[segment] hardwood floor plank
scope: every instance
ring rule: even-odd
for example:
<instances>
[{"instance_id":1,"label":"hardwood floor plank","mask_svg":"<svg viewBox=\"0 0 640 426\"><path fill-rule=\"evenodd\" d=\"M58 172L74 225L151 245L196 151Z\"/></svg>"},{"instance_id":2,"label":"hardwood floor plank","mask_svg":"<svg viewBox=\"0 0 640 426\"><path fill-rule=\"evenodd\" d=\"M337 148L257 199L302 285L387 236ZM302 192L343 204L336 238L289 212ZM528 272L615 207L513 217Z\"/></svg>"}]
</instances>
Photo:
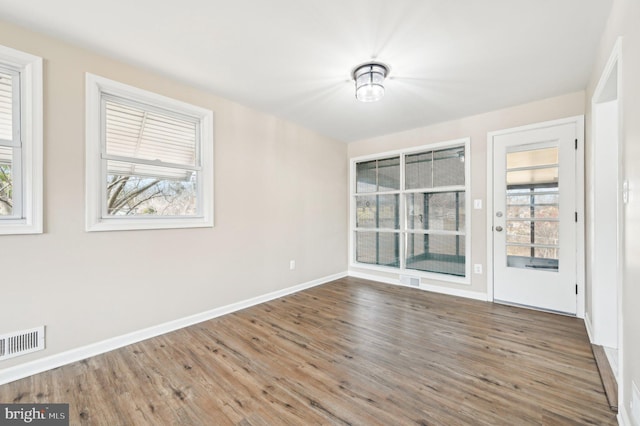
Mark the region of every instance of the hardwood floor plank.
<instances>
[{"instance_id":1,"label":"hardwood floor plank","mask_svg":"<svg viewBox=\"0 0 640 426\"><path fill-rule=\"evenodd\" d=\"M592 350L600 376L610 408L613 412L618 412L618 388L617 381L603 347L599 345L591 345Z\"/></svg>"},{"instance_id":2,"label":"hardwood floor plank","mask_svg":"<svg viewBox=\"0 0 640 426\"><path fill-rule=\"evenodd\" d=\"M273 425L348 424L495 425L616 424L615 415L609 409L582 321L574 318L387 285L354 278L345 278L69 365L0 387L1 402L69 402L71 424L94 425Z\"/></svg>"}]
</instances>

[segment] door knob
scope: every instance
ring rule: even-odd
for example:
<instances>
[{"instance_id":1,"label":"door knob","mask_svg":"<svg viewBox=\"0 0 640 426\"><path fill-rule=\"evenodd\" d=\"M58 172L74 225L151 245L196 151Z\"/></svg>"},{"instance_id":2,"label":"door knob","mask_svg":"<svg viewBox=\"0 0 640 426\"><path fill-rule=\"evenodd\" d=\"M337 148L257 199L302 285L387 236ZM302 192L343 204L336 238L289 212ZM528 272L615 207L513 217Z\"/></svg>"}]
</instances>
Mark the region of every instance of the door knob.
<instances>
[{"instance_id":1,"label":"door knob","mask_svg":"<svg viewBox=\"0 0 640 426\"><path fill-rule=\"evenodd\" d=\"M495 229L497 232L500 232L504 229L500 226L496 226Z\"/></svg>"}]
</instances>

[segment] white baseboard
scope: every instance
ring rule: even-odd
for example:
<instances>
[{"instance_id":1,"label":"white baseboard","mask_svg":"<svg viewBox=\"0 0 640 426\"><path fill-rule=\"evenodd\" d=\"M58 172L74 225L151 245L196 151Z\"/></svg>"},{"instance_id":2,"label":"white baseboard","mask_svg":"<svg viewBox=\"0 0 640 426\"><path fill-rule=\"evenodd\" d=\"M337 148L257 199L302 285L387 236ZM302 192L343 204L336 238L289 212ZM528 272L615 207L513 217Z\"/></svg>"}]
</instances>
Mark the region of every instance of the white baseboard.
<instances>
[{"instance_id":1,"label":"white baseboard","mask_svg":"<svg viewBox=\"0 0 640 426\"><path fill-rule=\"evenodd\" d=\"M160 335L198 323L237 311L291 294L338 279L346 277L348 272L342 272L256 297L214 309L133 332L43 358L0 370L0 385L14 381L55 368L107 352Z\"/></svg>"},{"instance_id":2,"label":"white baseboard","mask_svg":"<svg viewBox=\"0 0 640 426\"><path fill-rule=\"evenodd\" d=\"M585 326L586 328L590 343L594 345L594 338L592 324L590 320L589 312L585 312L584 319Z\"/></svg>"},{"instance_id":3,"label":"white baseboard","mask_svg":"<svg viewBox=\"0 0 640 426\"><path fill-rule=\"evenodd\" d=\"M403 284L397 279L382 277L376 275L352 271L348 271L348 275L352 277L358 278L406 287L419 289L447 295L457 296L476 300L487 301L487 294L465 290L421 283L419 287L410 286Z\"/></svg>"}]
</instances>

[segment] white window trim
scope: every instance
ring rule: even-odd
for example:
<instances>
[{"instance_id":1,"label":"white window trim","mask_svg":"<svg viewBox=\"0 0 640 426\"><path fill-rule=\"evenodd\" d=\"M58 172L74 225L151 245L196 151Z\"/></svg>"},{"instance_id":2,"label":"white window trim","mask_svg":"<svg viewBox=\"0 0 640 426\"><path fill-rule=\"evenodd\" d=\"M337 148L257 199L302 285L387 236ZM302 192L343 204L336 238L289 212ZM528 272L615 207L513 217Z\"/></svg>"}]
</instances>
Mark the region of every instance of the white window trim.
<instances>
[{"instance_id":1,"label":"white window trim","mask_svg":"<svg viewBox=\"0 0 640 426\"><path fill-rule=\"evenodd\" d=\"M0 235L19 234L39 234L43 232L43 62L42 58L7 47L0 45L0 62L20 71L21 111L20 128L22 148L22 162L22 193L17 195L22 197L22 207L21 218L10 218L0 220Z\"/></svg>"},{"instance_id":2,"label":"white window trim","mask_svg":"<svg viewBox=\"0 0 640 426\"><path fill-rule=\"evenodd\" d=\"M209 110L92 74L86 72L86 209L86 231L135 230L210 227L214 227L214 207L213 112ZM104 217L102 209L104 192L104 179L102 167L102 125L101 102L102 92L147 104L156 107L197 118L200 123L200 148L202 167L198 195L201 199L201 211L198 216L178 217Z\"/></svg>"},{"instance_id":3,"label":"white window trim","mask_svg":"<svg viewBox=\"0 0 640 426\"><path fill-rule=\"evenodd\" d=\"M409 275L435 281L440 281L467 285L471 285L471 219L472 213L471 204L471 187L470 172L471 168L470 149L470 137L440 142L410 148L379 153L352 158L350 162L350 178L349 195L350 199L349 222L349 269L363 269L385 273ZM460 277L439 273L427 272L411 269L406 269L404 263L404 253L405 249L402 236L405 232L406 208L404 197L400 195L400 229L391 231L400 234L400 267L389 267L356 262L355 234L356 226L355 214L356 210L355 192L356 184L356 164L360 162L399 156L400 160L401 180L404 186L404 169L406 156L424 151L441 149L464 144L465 151L465 277ZM407 190L403 189L386 193L397 193L401 194L421 191ZM433 192L444 191L452 187L443 187L435 188Z\"/></svg>"}]
</instances>

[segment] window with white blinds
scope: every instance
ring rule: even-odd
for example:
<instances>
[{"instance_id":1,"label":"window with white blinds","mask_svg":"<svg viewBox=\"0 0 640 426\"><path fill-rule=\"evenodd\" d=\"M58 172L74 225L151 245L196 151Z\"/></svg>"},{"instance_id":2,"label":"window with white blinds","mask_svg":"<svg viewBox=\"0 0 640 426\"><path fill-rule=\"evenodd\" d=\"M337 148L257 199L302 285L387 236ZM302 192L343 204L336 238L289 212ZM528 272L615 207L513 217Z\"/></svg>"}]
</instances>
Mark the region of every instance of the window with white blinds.
<instances>
[{"instance_id":1,"label":"window with white blinds","mask_svg":"<svg viewBox=\"0 0 640 426\"><path fill-rule=\"evenodd\" d=\"M213 226L213 184L212 115L210 111L88 74L87 127L87 176L94 184L93 190L101 195L97 198L88 192L87 230L142 229Z\"/></svg>"},{"instance_id":2,"label":"window with white blinds","mask_svg":"<svg viewBox=\"0 0 640 426\"><path fill-rule=\"evenodd\" d=\"M0 45L0 234L42 233L42 62L41 58L5 47Z\"/></svg>"},{"instance_id":3,"label":"window with white blinds","mask_svg":"<svg viewBox=\"0 0 640 426\"><path fill-rule=\"evenodd\" d=\"M469 139L455 141L426 146L411 150L355 159L352 164L352 213L351 252L354 266L365 268L379 268L417 275L459 282L468 282L469 268L468 256L469 250L468 180L469 164L467 152Z\"/></svg>"},{"instance_id":4,"label":"window with white blinds","mask_svg":"<svg viewBox=\"0 0 640 426\"><path fill-rule=\"evenodd\" d=\"M19 199L21 193L22 181L20 170L20 164L21 144L19 132L20 126L20 108L19 73L14 70L0 66L0 218L4 219L21 217L21 203Z\"/></svg>"}]
</instances>

